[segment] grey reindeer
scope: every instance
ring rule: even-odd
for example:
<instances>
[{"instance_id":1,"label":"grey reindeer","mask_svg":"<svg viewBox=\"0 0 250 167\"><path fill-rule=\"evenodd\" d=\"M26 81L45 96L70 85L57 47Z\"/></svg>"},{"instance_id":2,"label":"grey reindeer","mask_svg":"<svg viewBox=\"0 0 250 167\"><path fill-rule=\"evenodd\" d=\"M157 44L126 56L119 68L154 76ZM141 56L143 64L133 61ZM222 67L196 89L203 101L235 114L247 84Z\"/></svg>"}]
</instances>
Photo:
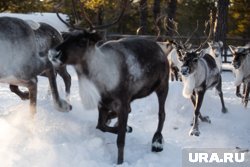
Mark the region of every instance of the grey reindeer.
<instances>
[{"instance_id":1,"label":"grey reindeer","mask_svg":"<svg viewBox=\"0 0 250 167\"><path fill-rule=\"evenodd\" d=\"M236 77L235 81L236 89L236 96L237 96L243 99L241 100L246 108L249 100L250 84L250 43L249 43L244 46L239 46L237 47L230 45L229 48L231 51L233 55L232 66L233 64L235 76ZM243 84L243 96L240 92L240 85Z\"/></svg>"},{"instance_id":2,"label":"grey reindeer","mask_svg":"<svg viewBox=\"0 0 250 167\"><path fill-rule=\"evenodd\" d=\"M53 98L56 108L60 111L68 111L71 109L71 105L64 101L59 96L55 79L55 75L53 66L49 60L47 56L40 55L38 52L36 42L36 37L34 31L28 23L23 20L17 18L9 17L0 17L0 60L0 82L6 83L11 85L27 87L29 91L30 107L31 114L33 115L36 113L37 93L37 75L45 72L49 80Z\"/></svg>"},{"instance_id":3,"label":"grey reindeer","mask_svg":"<svg viewBox=\"0 0 250 167\"><path fill-rule=\"evenodd\" d=\"M194 115L193 120L192 127L189 133L190 135L199 136L200 134L198 122L199 117L201 121L210 123L211 122L208 116L202 116L200 111L205 93L208 89L215 87L219 95L221 101L222 109L222 113L226 113L227 109L225 106L223 97L222 86L222 80L219 68L214 57L209 54L205 52L200 48L207 42L204 42L199 48L190 50L183 50L176 46L179 57L179 60L182 62L181 71L183 83L184 84L183 91L183 97L190 98L194 106Z\"/></svg>"},{"instance_id":4,"label":"grey reindeer","mask_svg":"<svg viewBox=\"0 0 250 167\"><path fill-rule=\"evenodd\" d=\"M39 54L40 57L48 57L48 50L52 48L59 44L63 41L63 39L61 35L55 28L50 25L46 23L39 22L39 23L30 20L28 21L27 21L31 26L36 27L34 30L35 35L36 39L37 50ZM67 98L69 98L71 83L71 77L69 73L67 72L66 65L64 65L59 67L55 68L55 74L59 74L62 78L64 82L65 86L65 90ZM27 91L23 92L15 85L10 85L10 90L15 93L23 100L29 99L29 92ZM44 72L39 75L45 76L47 75L45 71Z\"/></svg>"}]
</instances>

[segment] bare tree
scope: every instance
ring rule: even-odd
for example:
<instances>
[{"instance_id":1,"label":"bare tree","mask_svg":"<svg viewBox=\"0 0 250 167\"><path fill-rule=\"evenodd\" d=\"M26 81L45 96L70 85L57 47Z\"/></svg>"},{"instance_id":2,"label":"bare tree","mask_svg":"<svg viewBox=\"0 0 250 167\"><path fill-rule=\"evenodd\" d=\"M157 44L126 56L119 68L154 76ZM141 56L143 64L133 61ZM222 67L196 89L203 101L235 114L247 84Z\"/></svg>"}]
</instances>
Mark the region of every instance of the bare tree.
<instances>
[{"instance_id":1,"label":"bare tree","mask_svg":"<svg viewBox=\"0 0 250 167\"><path fill-rule=\"evenodd\" d=\"M103 18L104 12L103 7L99 7L98 10L97 15L97 19L98 25L102 25L103 23Z\"/></svg>"},{"instance_id":2,"label":"bare tree","mask_svg":"<svg viewBox=\"0 0 250 167\"><path fill-rule=\"evenodd\" d=\"M154 20L155 22L160 15L160 6L161 0L154 0L153 9L153 14Z\"/></svg>"},{"instance_id":3,"label":"bare tree","mask_svg":"<svg viewBox=\"0 0 250 167\"><path fill-rule=\"evenodd\" d=\"M214 39L215 41L219 41L220 40L224 42L226 38L227 29L227 25L228 11L229 0L218 0L217 11L216 17L215 34Z\"/></svg>"},{"instance_id":4,"label":"bare tree","mask_svg":"<svg viewBox=\"0 0 250 167\"><path fill-rule=\"evenodd\" d=\"M147 34L147 28L148 30L147 25L148 11L147 0L140 0L139 4L140 20L140 30L141 34Z\"/></svg>"},{"instance_id":5,"label":"bare tree","mask_svg":"<svg viewBox=\"0 0 250 167\"><path fill-rule=\"evenodd\" d=\"M215 25L214 40L215 41L222 41L224 45L223 45L225 49L226 43L227 26L228 12L228 7L230 3L230 1L228 0L218 0L217 9ZM225 57L225 62L226 60L226 55Z\"/></svg>"}]
</instances>

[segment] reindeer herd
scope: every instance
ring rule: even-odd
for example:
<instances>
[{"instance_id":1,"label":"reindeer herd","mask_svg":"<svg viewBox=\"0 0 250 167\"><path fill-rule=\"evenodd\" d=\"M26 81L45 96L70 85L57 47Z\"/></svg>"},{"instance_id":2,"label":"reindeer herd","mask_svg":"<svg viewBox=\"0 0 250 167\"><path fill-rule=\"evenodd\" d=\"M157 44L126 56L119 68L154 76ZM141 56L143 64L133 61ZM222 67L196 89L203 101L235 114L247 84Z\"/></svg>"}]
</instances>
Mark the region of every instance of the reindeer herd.
<instances>
[{"instance_id":1,"label":"reindeer herd","mask_svg":"<svg viewBox=\"0 0 250 167\"><path fill-rule=\"evenodd\" d=\"M71 78L66 69L66 65L72 65L75 69L78 77L79 85L79 91L83 105L87 108L98 108L99 114L96 128L104 132L109 132L117 134L118 157L117 162L119 164L123 163L124 159L125 134L132 131L132 127L127 126L128 116L131 111L130 103L134 100L145 97L154 92L156 93L159 105L158 118L158 125L152 140L152 152L159 152L163 150L163 140L162 131L164 126L165 116L165 102L167 98L169 86L169 76L171 76L171 80L181 80L183 83L183 96L190 99L194 106L194 115L190 135L199 136L200 134L198 121L207 122L211 122L208 116L202 116L200 110L206 90L213 88L217 90L222 106L222 114L228 111L224 102L222 88L221 68L222 62L221 54L222 42L205 42L200 47L196 48L181 45L174 41L160 42L139 37L104 41L102 37L96 31L78 30L61 34L50 25L43 23L37 23L33 21L27 21L11 17L0 17L0 60L0 82L6 83L10 85L10 90L18 95L23 100L30 99L30 110L32 115L36 114L37 90L37 76L42 75L47 77L49 81L55 107L60 111L68 111L73 108L67 101L60 99L56 82L56 77L57 73L62 77L65 83L65 90L68 95L70 92ZM229 46L234 58L232 62L236 79L235 84L237 87L236 95L242 99L246 108L249 99L250 77L250 44L236 47ZM109 126L108 122L113 118L117 118L117 124L114 126ZM28 88L28 92L22 92L17 86L23 86ZM243 85L243 93L240 93L240 85Z\"/></svg>"}]
</instances>

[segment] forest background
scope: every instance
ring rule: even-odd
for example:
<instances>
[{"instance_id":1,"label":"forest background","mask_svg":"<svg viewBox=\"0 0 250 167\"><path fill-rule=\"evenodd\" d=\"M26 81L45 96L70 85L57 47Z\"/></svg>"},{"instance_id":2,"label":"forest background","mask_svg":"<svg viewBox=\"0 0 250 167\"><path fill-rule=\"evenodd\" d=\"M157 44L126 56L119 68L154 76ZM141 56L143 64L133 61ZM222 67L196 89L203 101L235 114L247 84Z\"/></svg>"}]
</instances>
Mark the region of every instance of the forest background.
<instances>
[{"instance_id":1,"label":"forest background","mask_svg":"<svg viewBox=\"0 0 250 167\"><path fill-rule=\"evenodd\" d=\"M156 26L157 24L161 31L161 35L169 37L177 36L173 29L173 22L169 22L172 18L177 24L178 33L182 36L189 37L197 26L197 21L199 26L194 36L196 39L204 37L204 32L205 28L204 23L209 20L209 15L212 11L214 25L213 30L213 39L216 41L221 40L223 41L233 39L235 44L236 43L242 44L247 41L249 42L250 32L250 4L248 0L131 0L126 7L124 15L120 21L107 31L108 34L128 34L133 35L137 33L141 35L157 35L158 32ZM124 5L121 0L24 0L0 0L0 11L3 12L22 13L41 12L60 12L68 15L70 23L86 28L90 26L86 18L87 18L95 25L100 25L108 23L116 18L121 11Z\"/></svg>"}]
</instances>

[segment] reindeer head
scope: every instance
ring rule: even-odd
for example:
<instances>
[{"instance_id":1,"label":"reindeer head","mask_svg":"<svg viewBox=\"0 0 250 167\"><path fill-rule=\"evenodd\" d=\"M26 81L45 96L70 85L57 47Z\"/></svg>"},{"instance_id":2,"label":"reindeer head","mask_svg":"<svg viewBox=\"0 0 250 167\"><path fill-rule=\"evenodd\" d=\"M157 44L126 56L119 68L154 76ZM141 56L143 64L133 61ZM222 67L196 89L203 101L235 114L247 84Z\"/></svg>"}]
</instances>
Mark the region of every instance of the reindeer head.
<instances>
[{"instance_id":1,"label":"reindeer head","mask_svg":"<svg viewBox=\"0 0 250 167\"><path fill-rule=\"evenodd\" d=\"M193 73L197 67L199 56L200 53L198 52L196 52L192 50L187 51L178 49L177 48L178 58L182 63L181 70L181 74L186 77Z\"/></svg>"},{"instance_id":2,"label":"reindeer head","mask_svg":"<svg viewBox=\"0 0 250 167\"><path fill-rule=\"evenodd\" d=\"M212 41L213 42L208 42L208 44L213 50L216 57L221 57L222 53L223 46L223 42L221 41L216 42Z\"/></svg>"},{"instance_id":3,"label":"reindeer head","mask_svg":"<svg viewBox=\"0 0 250 167\"><path fill-rule=\"evenodd\" d=\"M102 39L99 35L99 34L95 32L81 31L76 31L72 32L66 33L63 34L64 42L63 42L54 48L49 51L49 58L52 63L56 66L58 66L62 64L69 64L74 65L81 62L88 51L92 47L94 47L96 43Z\"/></svg>"},{"instance_id":4,"label":"reindeer head","mask_svg":"<svg viewBox=\"0 0 250 167\"><path fill-rule=\"evenodd\" d=\"M232 65L233 65L235 69L239 69L241 66L243 62L247 56L248 55L250 54L250 47L246 47L238 46L240 47L229 46L230 51L231 51L233 56Z\"/></svg>"}]
</instances>

